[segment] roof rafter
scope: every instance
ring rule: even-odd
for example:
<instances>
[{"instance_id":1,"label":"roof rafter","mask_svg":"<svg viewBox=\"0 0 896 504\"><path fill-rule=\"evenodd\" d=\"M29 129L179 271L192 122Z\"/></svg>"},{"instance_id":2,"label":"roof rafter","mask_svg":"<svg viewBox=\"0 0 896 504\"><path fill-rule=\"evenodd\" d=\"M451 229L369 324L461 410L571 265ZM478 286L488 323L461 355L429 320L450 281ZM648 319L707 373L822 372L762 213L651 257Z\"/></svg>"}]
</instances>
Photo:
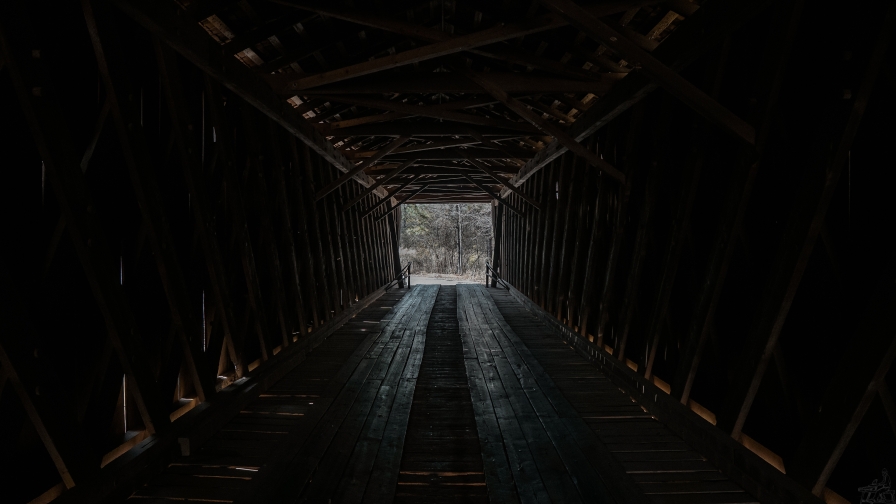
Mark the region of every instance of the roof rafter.
<instances>
[{"instance_id":1,"label":"roof rafter","mask_svg":"<svg viewBox=\"0 0 896 504\"><path fill-rule=\"evenodd\" d=\"M405 36L421 41L433 43L449 41L457 38L445 32L367 12L341 8L336 9L319 3L299 0L273 0L274 2L313 12ZM493 45L486 47L470 47L465 50L482 56L547 70L559 74L582 78L595 78L584 71L574 69L539 55L526 53L513 47ZM656 0L613 1L588 7L589 12L596 16L604 16L626 11L634 7L658 3ZM565 21L555 19L552 23L537 31L531 31L530 34L566 25Z\"/></svg>"},{"instance_id":2,"label":"roof rafter","mask_svg":"<svg viewBox=\"0 0 896 504\"><path fill-rule=\"evenodd\" d=\"M378 222L393 212L403 204L409 200L413 197L422 192L427 188L426 183L419 188L393 206L383 214L376 218L373 222Z\"/></svg>"},{"instance_id":3,"label":"roof rafter","mask_svg":"<svg viewBox=\"0 0 896 504\"><path fill-rule=\"evenodd\" d=\"M755 140L755 131L753 127L735 115L712 98L682 77L676 72L642 49L635 43L580 7L570 0L540 0L544 6L563 17L573 25L627 59L638 63L642 72L660 84L663 88L710 121L727 129L748 143L753 144Z\"/></svg>"},{"instance_id":4,"label":"roof rafter","mask_svg":"<svg viewBox=\"0 0 896 504\"><path fill-rule=\"evenodd\" d=\"M486 186L478 182L473 180L472 178L465 174L464 177L476 186L495 200L504 205L509 209L521 217L525 217L525 213L514 206L502 200L500 196L487 188Z\"/></svg>"},{"instance_id":5,"label":"roof rafter","mask_svg":"<svg viewBox=\"0 0 896 504\"><path fill-rule=\"evenodd\" d=\"M533 198L527 195L517 188L500 177L487 166L471 156L464 154L467 160L483 172L503 186L506 187L536 208L541 210L541 206L539 202Z\"/></svg>"},{"instance_id":6,"label":"roof rafter","mask_svg":"<svg viewBox=\"0 0 896 504\"><path fill-rule=\"evenodd\" d=\"M363 172L363 170L406 142L410 138L406 136L401 136L382 149L377 151L374 155L359 164L346 173L330 183L315 194L315 200L318 201L328 194L347 182L357 174Z\"/></svg>"},{"instance_id":7,"label":"roof rafter","mask_svg":"<svg viewBox=\"0 0 896 504\"><path fill-rule=\"evenodd\" d=\"M363 62L309 76L296 79L286 84L284 92L295 92L305 89L341 81L411 64L416 63L515 38L562 26L555 16L547 16L534 20L517 24L499 23L495 26L484 30L438 42L392 55Z\"/></svg>"},{"instance_id":8,"label":"roof rafter","mask_svg":"<svg viewBox=\"0 0 896 504\"><path fill-rule=\"evenodd\" d=\"M371 77L362 81L349 81L302 90L301 93L311 96L328 95L333 99L337 99L331 95L351 94L410 93L453 93L484 94L481 88L473 81L461 74L455 73L431 72L422 73L410 72L396 72ZM612 74L595 74L588 80L565 79L537 74L505 72L489 72L489 77L509 93L518 94L554 93L588 93L603 94L609 90L611 84L619 78ZM286 75L274 75L268 78L276 86L282 86L294 77ZM494 103L494 99L487 102Z\"/></svg>"},{"instance_id":9,"label":"roof rafter","mask_svg":"<svg viewBox=\"0 0 896 504\"><path fill-rule=\"evenodd\" d=\"M625 178L624 174L582 145L558 126L536 114L519 101L511 97L503 90L488 79L481 76L472 76L484 89L518 115L558 141L568 149L617 180L624 182Z\"/></svg>"},{"instance_id":10,"label":"roof rafter","mask_svg":"<svg viewBox=\"0 0 896 504\"><path fill-rule=\"evenodd\" d=\"M752 2L744 0L702 5L688 21L675 30L651 55L673 71L680 72L712 47L716 46L733 31L745 24L768 5L769 1ZM568 134L579 141L591 135L657 88L657 83L643 75L635 73L618 82L608 94L604 96L570 127ZM556 139L540 151L519 172L510 182L518 187L540 169L567 151L567 147Z\"/></svg>"},{"instance_id":11,"label":"roof rafter","mask_svg":"<svg viewBox=\"0 0 896 504\"><path fill-rule=\"evenodd\" d=\"M213 78L279 124L340 170L346 172L352 169L352 164L320 133L305 119L297 114L294 109L272 92L263 80L233 58L221 55L220 50L214 47L214 43L200 27L189 23L179 15L176 4L164 4L142 0L116 0L115 4L127 15ZM374 182L364 174L359 173L353 177L366 187Z\"/></svg>"},{"instance_id":12,"label":"roof rafter","mask_svg":"<svg viewBox=\"0 0 896 504\"><path fill-rule=\"evenodd\" d=\"M355 96L339 95L328 97L331 101L335 101L384 110L419 116L428 117L481 126L488 126L533 133L534 129L523 123L516 123L505 120L484 117L466 113L442 110L429 106L371 98L366 98Z\"/></svg>"},{"instance_id":13,"label":"roof rafter","mask_svg":"<svg viewBox=\"0 0 896 504\"><path fill-rule=\"evenodd\" d=\"M355 198L343 205L342 210L345 211L364 199L369 194L379 187L383 185L390 180L400 174L406 169L413 164L417 160L408 160L387 174L382 178L378 180L372 185L359 193Z\"/></svg>"}]
</instances>

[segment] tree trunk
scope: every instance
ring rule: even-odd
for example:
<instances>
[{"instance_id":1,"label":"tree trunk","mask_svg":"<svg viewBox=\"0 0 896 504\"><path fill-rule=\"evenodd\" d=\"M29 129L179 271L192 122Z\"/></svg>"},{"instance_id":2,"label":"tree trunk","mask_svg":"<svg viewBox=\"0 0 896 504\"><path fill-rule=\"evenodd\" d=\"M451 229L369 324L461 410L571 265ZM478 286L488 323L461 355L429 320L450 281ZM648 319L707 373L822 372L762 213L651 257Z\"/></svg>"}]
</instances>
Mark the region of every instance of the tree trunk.
<instances>
[{"instance_id":1,"label":"tree trunk","mask_svg":"<svg viewBox=\"0 0 896 504\"><path fill-rule=\"evenodd\" d=\"M458 218L457 225L457 274L460 275L462 266L462 249L461 226L461 217L459 204L456 204L457 218Z\"/></svg>"}]
</instances>

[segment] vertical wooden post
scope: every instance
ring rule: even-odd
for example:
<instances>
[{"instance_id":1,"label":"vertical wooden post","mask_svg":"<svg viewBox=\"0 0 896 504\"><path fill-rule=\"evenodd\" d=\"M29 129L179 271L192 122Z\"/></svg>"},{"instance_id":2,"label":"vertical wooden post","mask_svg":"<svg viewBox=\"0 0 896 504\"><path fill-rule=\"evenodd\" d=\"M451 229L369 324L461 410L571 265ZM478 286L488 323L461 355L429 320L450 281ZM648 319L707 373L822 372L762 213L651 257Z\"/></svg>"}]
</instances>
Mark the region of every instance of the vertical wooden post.
<instances>
[{"instance_id":1,"label":"vertical wooden post","mask_svg":"<svg viewBox=\"0 0 896 504\"><path fill-rule=\"evenodd\" d=\"M710 254L701 288L696 298L695 308L682 349L671 391L683 404L687 404L705 343L711 328L716 305L722 290L734 249L735 238L742 224L771 124L775 119L777 99L794 43L803 5L802 0L797 0L791 3L782 3L778 7L783 15L776 16L779 24L775 28L774 42L770 43L763 57L763 64L756 85L758 95L765 98L757 116L757 130L756 152L742 150L735 160L730 192L717 235Z\"/></svg>"},{"instance_id":2,"label":"vertical wooden post","mask_svg":"<svg viewBox=\"0 0 896 504\"><path fill-rule=\"evenodd\" d=\"M273 303L273 313L279 323L283 347L289 345L297 316L289 317L290 312L283 283L284 274L278 249L278 241L275 236L269 203L270 199L264 174L264 157L261 151L261 145L256 133L260 126L256 121L255 112L247 103L241 103L246 142L247 166L247 183L251 180L254 184L247 184L250 199L254 199L254 207L259 218L261 240L260 245L267 257L271 296Z\"/></svg>"},{"instance_id":3,"label":"vertical wooden post","mask_svg":"<svg viewBox=\"0 0 896 504\"><path fill-rule=\"evenodd\" d=\"M229 208L233 217L237 243L239 247L248 294L249 303L252 310L262 360L267 360L270 354L269 342L270 330L255 262L255 258L245 212L245 204L241 188L242 183L236 171L235 160L231 144L236 140L225 132L231 132L225 113L219 86L206 76L205 81L211 119L211 123L215 126L221 140L217 144L222 159L220 160L228 193Z\"/></svg>"},{"instance_id":4,"label":"vertical wooden post","mask_svg":"<svg viewBox=\"0 0 896 504\"><path fill-rule=\"evenodd\" d=\"M399 246L399 232L396 222L394 218L395 212L391 212L387 217L387 228L389 229L391 238L390 243L392 251L391 255L393 264L393 276L396 277L400 274L401 267L400 263ZM400 280L398 284L399 287L404 287L404 281Z\"/></svg>"},{"instance_id":5,"label":"vertical wooden post","mask_svg":"<svg viewBox=\"0 0 896 504\"><path fill-rule=\"evenodd\" d=\"M202 326L191 309L187 285L174 248L174 244L157 183L142 129L139 125L139 104L122 98L138 96L132 88L129 75L124 74L125 58L120 52L120 46L115 36L113 24L105 10L95 13L90 3L85 0L83 7L100 73L103 78L110 107L134 191L151 244L163 287L166 293L171 314L184 355L184 363L200 401L214 393L214 374L208 371L204 361L193 358L202 354Z\"/></svg>"},{"instance_id":6,"label":"vertical wooden post","mask_svg":"<svg viewBox=\"0 0 896 504\"><path fill-rule=\"evenodd\" d=\"M334 212L341 231L340 235L343 241L343 248L345 252L345 264L347 280L350 287L349 299L352 305L355 299L360 299L365 296L361 293L360 276L357 270L359 263L353 229L350 222L350 214L340 210L345 202L351 198L351 188L358 185L351 182L340 187L336 192L334 199L335 205Z\"/></svg>"},{"instance_id":7,"label":"vertical wooden post","mask_svg":"<svg viewBox=\"0 0 896 504\"><path fill-rule=\"evenodd\" d=\"M15 18L4 13L0 18L0 45L13 86L53 188L71 240L103 319L123 370L136 381L135 403L149 432L164 433L170 425L166 404L155 388L155 380L145 358L145 352L137 324L120 283L115 266L118 262L114 259L83 176L70 132L66 128L66 121L57 101L53 85L46 75L32 76L20 61L30 56L35 45L30 39L32 32L28 27L28 20ZM32 89L41 89L41 94L35 94Z\"/></svg>"},{"instance_id":8,"label":"vertical wooden post","mask_svg":"<svg viewBox=\"0 0 896 504\"><path fill-rule=\"evenodd\" d=\"M631 322L634 315L640 283L640 279L647 250L652 214L658 188L660 171L658 167L659 163L654 160L649 171L634 247L631 267L629 272L625 295L620 313L619 341L615 350L614 354L619 360L624 362L625 353Z\"/></svg>"},{"instance_id":9,"label":"vertical wooden post","mask_svg":"<svg viewBox=\"0 0 896 504\"><path fill-rule=\"evenodd\" d=\"M513 244L514 230L513 213L504 208L503 216L505 228L504 231L504 253L502 256L502 264L503 272L501 278L511 284L513 280L512 267L513 269Z\"/></svg>"},{"instance_id":10,"label":"vertical wooden post","mask_svg":"<svg viewBox=\"0 0 896 504\"><path fill-rule=\"evenodd\" d=\"M505 238L507 254L504 266L506 270L507 280L511 283L515 285L515 270L516 236L516 214L505 208L504 217L507 227Z\"/></svg>"},{"instance_id":11,"label":"vertical wooden post","mask_svg":"<svg viewBox=\"0 0 896 504\"><path fill-rule=\"evenodd\" d=\"M896 2L891 2L884 14L880 28L873 44L867 66L856 83L857 91L851 107L844 114L832 114L819 126L816 142L806 151L812 155L805 163L815 168L803 179L775 258L769 279L763 291L762 302L753 320L734 374L734 380L726 396L726 402L719 417L719 425L737 438L740 434L770 360L774 346L781 332L817 239L842 171L847 162L853 140L859 128L879 71L885 60L890 39L896 28ZM827 136L832 130L839 133L831 143ZM816 486L812 491L818 496L823 489Z\"/></svg>"},{"instance_id":12,"label":"vertical wooden post","mask_svg":"<svg viewBox=\"0 0 896 504\"><path fill-rule=\"evenodd\" d=\"M457 216L456 233L457 255L457 259L456 274L460 275L462 272L462 233L461 222L460 205L455 203L455 211Z\"/></svg>"},{"instance_id":13,"label":"vertical wooden post","mask_svg":"<svg viewBox=\"0 0 896 504\"><path fill-rule=\"evenodd\" d=\"M393 258L391 251L391 238L392 236L391 227L387 221L389 217L394 215L394 211L388 213L386 219L381 219L380 223L382 231L383 242L383 252L386 260L385 265L385 282L388 283L394 278L393 272L395 268Z\"/></svg>"},{"instance_id":14,"label":"vertical wooden post","mask_svg":"<svg viewBox=\"0 0 896 504\"><path fill-rule=\"evenodd\" d=\"M546 305L550 269L556 211L558 201L557 196L557 186L560 172L559 167L560 162L554 160L546 168L547 172L544 199L544 212L545 228L542 234L540 261L537 266L539 270L539 293L536 302L544 309Z\"/></svg>"},{"instance_id":15,"label":"vertical wooden post","mask_svg":"<svg viewBox=\"0 0 896 504\"><path fill-rule=\"evenodd\" d=\"M580 222L577 234L571 280L570 280L568 308L569 325L577 328L584 336L584 319L582 315L583 301L590 287L593 264L593 256L598 254L599 241L604 225L601 219L605 207L606 193L604 187L607 183L608 178L590 169L584 187L584 193L579 218Z\"/></svg>"},{"instance_id":16,"label":"vertical wooden post","mask_svg":"<svg viewBox=\"0 0 896 504\"><path fill-rule=\"evenodd\" d=\"M382 220L376 221L372 218L381 212L385 212L385 209L380 209L368 216L367 220L371 230L371 238L373 246L374 255L375 277L375 285L380 286L386 284L385 275L385 257L383 247L383 238L381 232L381 225ZM386 207L392 204L387 202Z\"/></svg>"},{"instance_id":17,"label":"vertical wooden post","mask_svg":"<svg viewBox=\"0 0 896 504\"><path fill-rule=\"evenodd\" d=\"M355 263L353 269L356 275L355 280L356 288L358 292L358 298L361 299L370 294L365 275L363 242L360 236L356 220L357 211L353 209L343 211L349 235L348 239L351 241L353 250ZM352 184L347 187L345 196L346 200L354 199L362 188L357 184Z\"/></svg>"},{"instance_id":18,"label":"vertical wooden post","mask_svg":"<svg viewBox=\"0 0 896 504\"><path fill-rule=\"evenodd\" d=\"M687 232L700 178L700 172L702 167L704 148L693 154L695 158L688 163L685 169L687 173L682 182L682 191L670 233L670 239L664 259L659 283L657 301L652 313L647 338L650 345L649 355L644 372L646 378L650 378L660 340L661 331L667 316L667 308L674 284L685 236ZM702 144L703 146L708 139L704 138Z\"/></svg>"},{"instance_id":19,"label":"vertical wooden post","mask_svg":"<svg viewBox=\"0 0 896 504\"><path fill-rule=\"evenodd\" d=\"M208 349L210 365L216 366L222 344L226 344L235 367L236 376L241 377L246 371L242 350L244 346L244 334L236 326L230 287L223 257L213 230L213 214L206 193L198 151L194 147L197 142L192 133L196 130L185 113L188 109L179 72L176 63L176 54L156 40L154 42L165 89L175 142L183 169L186 183L191 199L196 232L203 250L216 309L216 318L222 326L225 341L210 341Z\"/></svg>"},{"instance_id":20,"label":"vertical wooden post","mask_svg":"<svg viewBox=\"0 0 896 504\"><path fill-rule=\"evenodd\" d=\"M532 181L533 185L532 197L540 202L541 208L534 217L533 222L533 227L531 235L531 256L528 268L528 275L531 280L531 284L530 291L528 295L531 300L536 301L540 288L539 282L540 278L538 267L541 250L541 233L543 233L544 219L546 212L546 206L544 202L544 181L547 174L544 170L540 170Z\"/></svg>"},{"instance_id":21,"label":"vertical wooden post","mask_svg":"<svg viewBox=\"0 0 896 504\"><path fill-rule=\"evenodd\" d=\"M542 254L542 244L547 212L546 197L546 181L548 177L548 173L544 170L540 170L537 175L532 196L540 203L541 209L537 211L534 222L534 229L531 237L532 255L529 270L532 285L530 291L529 298L536 302L541 291L540 276L540 262Z\"/></svg>"},{"instance_id":22,"label":"vertical wooden post","mask_svg":"<svg viewBox=\"0 0 896 504\"><path fill-rule=\"evenodd\" d=\"M345 211L350 222L353 235L353 241L356 247L358 256L357 268L360 285L364 296L368 295L372 290L372 286L369 282L369 267L368 263L369 251L367 247L367 242L360 224L358 221L358 214L355 206ZM361 190L356 184L349 185L351 199L353 199L359 195Z\"/></svg>"},{"instance_id":23,"label":"vertical wooden post","mask_svg":"<svg viewBox=\"0 0 896 504\"><path fill-rule=\"evenodd\" d=\"M648 148L651 153L651 167L647 176L638 228L623 302L616 330L619 334L617 348L614 355L623 363L634 313L639 307L640 284L653 231L654 210L660 186L662 172L662 165L667 160L660 155L667 150L668 137L666 133L671 121L673 101L668 95L658 95L653 103L658 110L650 132ZM641 368L647 363L643 362Z\"/></svg>"},{"instance_id":24,"label":"vertical wooden post","mask_svg":"<svg viewBox=\"0 0 896 504\"><path fill-rule=\"evenodd\" d=\"M577 224L573 242L573 250L567 283L566 313L569 327L579 328L578 318L581 293L586 272L589 247L585 245L590 243L591 229L595 224L594 208L599 204L597 185L600 173L595 170L586 168L585 180L582 186L577 218ZM597 140L593 136L590 142L589 150L596 151Z\"/></svg>"},{"instance_id":25,"label":"vertical wooden post","mask_svg":"<svg viewBox=\"0 0 896 504\"><path fill-rule=\"evenodd\" d=\"M339 261L340 263L339 268L343 285L344 292L342 298L343 306L348 307L354 303L355 288L351 273L351 257L350 250L346 241L347 235L340 209L342 205L341 190L337 190L330 193L328 210L331 220L331 225L336 231L336 242L338 243ZM338 177L340 172L334 166L329 166L329 170Z\"/></svg>"},{"instance_id":26,"label":"vertical wooden post","mask_svg":"<svg viewBox=\"0 0 896 504\"><path fill-rule=\"evenodd\" d=\"M533 281L531 269L532 260L534 252L534 240L526 239L524 243L523 277L525 290L523 291L530 299L533 294ZM537 231L537 219L539 212L535 207L529 205L526 212L526 238L531 237L535 235ZM525 184L524 191L530 196L537 197L537 188L539 177L537 177ZM521 208L525 208L525 202L524 204Z\"/></svg>"},{"instance_id":27,"label":"vertical wooden post","mask_svg":"<svg viewBox=\"0 0 896 504\"><path fill-rule=\"evenodd\" d=\"M493 229L494 239L494 243L492 261L492 268L501 275L501 267L503 247L503 205L498 204L493 202L494 216L494 225ZM496 287L497 283L496 279L492 276L490 286L492 287Z\"/></svg>"},{"instance_id":28,"label":"vertical wooden post","mask_svg":"<svg viewBox=\"0 0 896 504\"><path fill-rule=\"evenodd\" d=\"M509 281L509 264L511 261L510 237L512 232L510 218L508 214L510 213L503 204L499 202L498 207L496 211L496 215L500 214L502 230L502 240L499 261L501 269L499 276L504 280Z\"/></svg>"},{"instance_id":29,"label":"vertical wooden post","mask_svg":"<svg viewBox=\"0 0 896 504\"><path fill-rule=\"evenodd\" d=\"M608 177L598 177L597 198L594 207L594 213L592 219L592 226L584 268L584 275L582 280L581 297L578 312L579 334L584 337L588 337L588 325L590 317L593 295L595 288L594 284L598 269L598 259L601 254L603 237L609 224L606 218L609 197L610 193ZM627 175L626 182L630 179Z\"/></svg>"},{"instance_id":30,"label":"vertical wooden post","mask_svg":"<svg viewBox=\"0 0 896 504\"><path fill-rule=\"evenodd\" d=\"M321 208L330 247L331 261L335 274L335 280L337 284L335 291L336 296L334 300L336 306L340 306L344 309L349 306L349 287L345 272L346 266L346 257L343 248L337 211L334 200L336 196L333 191L323 199L318 202ZM318 158L318 170L322 181L339 176L336 169L323 159Z\"/></svg>"},{"instance_id":31,"label":"vertical wooden post","mask_svg":"<svg viewBox=\"0 0 896 504\"><path fill-rule=\"evenodd\" d=\"M299 249L302 260L299 269L303 285L306 285L306 299L310 299L312 319L314 327L319 327L321 323L321 312L324 308L319 299L327 297L321 292L322 287L316 280L316 272L317 268L312 246L313 236L309 227L304 202L304 186L301 167L304 161L299 155L295 138L291 137L287 139L291 163L289 174L289 193L292 197L288 198L295 216L295 230L299 238Z\"/></svg>"},{"instance_id":32,"label":"vertical wooden post","mask_svg":"<svg viewBox=\"0 0 896 504\"><path fill-rule=\"evenodd\" d=\"M298 260L289 201L287 194L287 185L284 173L286 169L283 158L278 128L272 121L268 120L267 124L270 137L270 146L274 161L271 170L274 188L274 205L278 210L280 222L280 238L285 252L284 263L286 270L284 276L294 301L294 309L297 319L299 332L304 336L308 334L308 327L305 315L305 299L307 299L307 293L303 294L303 287L307 287L299 275Z\"/></svg>"},{"instance_id":33,"label":"vertical wooden post","mask_svg":"<svg viewBox=\"0 0 896 504\"><path fill-rule=\"evenodd\" d=\"M523 284L525 280L524 276L525 242L522 238L525 236L526 228L526 217L518 214L515 215L516 225L516 238L515 247L516 251L515 258L516 285L524 288ZM520 208L520 198L514 193L508 200L512 202L516 208Z\"/></svg>"},{"instance_id":34,"label":"vertical wooden post","mask_svg":"<svg viewBox=\"0 0 896 504\"><path fill-rule=\"evenodd\" d=\"M505 211L504 218L507 223L506 242L507 254L504 265L507 274L503 278L511 284L516 286L516 243L516 213Z\"/></svg>"},{"instance_id":35,"label":"vertical wooden post","mask_svg":"<svg viewBox=\"0 0 896 504\"><path fill-rule=\"evenodd\" d=\"M330 295L331 313L327 315L331 317L341 311L340 293L342 286L340 275L341 269L336 268L337 251L334 245L334 238L325 201L316 201L312 198L309 202L313 210L320 231L319 235L325 272L324 279L327 284ZM326 185L327 169L327 162L315 155L308 166L307 179L312 182L315 190Z\"/></svg>"},{"instance_id":36,"label":"vertical wooden post","mask_svg":"<svg viewBox=\"0 0 896 504\"><path fill-rule=\"evenodd\" d=\"M571 271L571 266L577 219L580 203L585 170L590 168L582 162L580 157L570 161L571 175L568 189L566 193L568 200L564 210L563 230L560 239L557 267L557 278L552 282L551 295L553 302L551 313L560 320L564 321L563 312L565 308L568 282Z\"/></svg>"},{"instance_id":37,"label":"vertical wooden post","mask_svg":"<svg viewBox=\"0 0 896 504\"><path fill-rule=\"evenodd\" d=\"M319 296L323 301L320 307L324 309L323 320L329 320L334 312L330 287L326 277L327 271L325 265L321 231L313 197L314 191L312 172L312 158L308 145L302 144L302 164L300 168L302 175L300 190L300 195L307 220L310 224L308 228L309 232L309 239L313 252L315 265L314 269Z\"/></svg>"},{"instance_id":38,"label":"vertical wooden post","mask_svg":"<svg viewBox=\"0 0 896 504\"><path fill-rule=\"evenodd\" d=\"M528 208L524 215L520 215L520 251L519 268L520 284L523 290L521 292L526 293L529 285L528 270L527 265L530 241L526 239L529 235L531 227L531 219L536 213L535 209ZM515 199L518 208L526 208L526 203L518 194ZM523 188L524 192L528 192L529 188L524 184Z\"/></svg>"},{"instance_id":39,"label":"vertical wooden post","mask_svg":"<svg viewBox=\"0 0 896 504\"><path fill-rule=\"evenodd\" d=\"M560 243L562 239L565 224L566 210L569 199L568 187L572 169L571 165L573 156L561 156L558 176L555 191L556 204L554 210L553 229L551 235L550 254L547 258L546 269L546 288L544 309L553 314L553 309L556 304L554 298L557 280L559 274L560 256L562 247Z\"/></svg>"},{"instance_id":40,"label":"vertical wooden post","mask_svg":"<svg viewBox=\"0 0 896 504\"><path fill-rule=\"evenodd\" d=\"M521 234L521 224L522 220L520 216L513 211L507 215L511 218L512 226L512 240L511 244L512 248L512 261L510 265L510 271L513 285L518 288L521 280L520 256L521 244L520 238ZM510 203L515 205L514 195L510 195L507 199Z\"/></svg>"},{"instance_id":41,"label":"vertical wooden post","mask_svg":"<svg viewBox=\"0 0 896 504\"><path fill-rule=\"evenodd\" d=\"M377 254L375 238L371 223L372 219L357 217L362 231L361 237L365 242L367 253L365 262L367 269L368 281L369 285L372 290L378 288L380 285L377 264ZM374 196L368 195L362 200L364 202L363 208L368 208L374 200Z\"/></svg>"},{"instance_id":42,"label":"vertical wooden post","mask_svg":"<svg viewBox=\"0 0 896 504\"><path fill-rule=\"evenodd\" d=\"M700 174L705 158L707 145L710 141L710 125L702 124L686 165L680 198L670 233L670 240L663 263L656 305L652 313L647 335L648 342L650 346L648 359L644 373L645 378L651 379L656 353L659 346L663 325L667 326L667 310L672 291L685 238L689 230L691 211L693 207L700 178ZM727 42L723 48L717 64L709 69L710 89L709 95L714 99L718 97L727 58L728 46Z\"/></svg>"},{"instance_id":43,"label":"vertical wooden post","mask_svg":"<svg viewBox=\"0 0 896 504\"><path fill-rule=\"evenodd\" d=\"M609 319L609 310L614 297L617 276L618 262L624 242L628 218L628 213L633 181L637 177L639 165L635 151L636 141L645 111L643 103L633 107L629 122L623 161L625 166L626 180L619 188L614 222L612 226L613 231L600 294L598 313L599 320L595 338L598 346L603 345L605 333ZM587 327L587 318L589 314L585 312L586 322L582 325ZM591 311L587 304L585 309Z\"/></svg>"}]
</instances>

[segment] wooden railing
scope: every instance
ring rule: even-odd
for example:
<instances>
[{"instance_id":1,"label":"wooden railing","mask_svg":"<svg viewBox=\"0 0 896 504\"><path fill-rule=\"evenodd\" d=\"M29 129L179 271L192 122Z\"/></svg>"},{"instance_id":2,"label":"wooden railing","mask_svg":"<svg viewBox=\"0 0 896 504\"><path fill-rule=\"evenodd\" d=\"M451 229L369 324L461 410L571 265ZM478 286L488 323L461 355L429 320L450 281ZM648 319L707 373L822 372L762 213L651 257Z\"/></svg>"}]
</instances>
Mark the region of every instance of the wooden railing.
<instances>
[{"instance_id":1,"label":"wooden railing","mask_svg":"<svg viewBox=\"0 0 896 504\"><path fill-rule=\"evenodd\" d=\"M486 263L486 272L485 285L488 287L497 287L496 283L500 281L504 289L509 289L509 285L505 280L501 279L496 270L492 268L490 264ZM493 279L490 283L489 278Z\"/></svg>"},{"instance_id":2,"label":"wooden railing","mask_svg":"<svg viewBox=\"0 0 896 504\"><path fill-rule=\"evenodd\" d=\"M402 268L397 276L387 284L384 288L387 291L393 287L397 283L399 287L405 287L404 282L405 277L407 280L406 288L410 288L411 262L410 262Z\"/></svg>"}]
</instances>

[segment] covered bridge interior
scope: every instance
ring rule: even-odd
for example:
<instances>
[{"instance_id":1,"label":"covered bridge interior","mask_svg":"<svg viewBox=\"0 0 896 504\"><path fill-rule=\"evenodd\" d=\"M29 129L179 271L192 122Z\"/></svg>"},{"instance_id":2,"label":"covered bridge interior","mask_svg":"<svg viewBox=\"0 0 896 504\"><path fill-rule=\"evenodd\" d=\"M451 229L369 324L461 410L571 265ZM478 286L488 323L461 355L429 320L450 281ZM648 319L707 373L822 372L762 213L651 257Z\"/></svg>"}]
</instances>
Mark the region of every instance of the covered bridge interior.
<instances>
[{"instance_id":1,"label":"covered bridge interior","mask_svg":"<svg viewBox=\"0 0 896 504\"><path fill-rule=\"evenodd\" d=\"M896 469L896 419L890 367L896 352L896 267L892 243L896 220L892 183L896 103L896 1L886 0L823 4L794 0L330 0L5 0L0 3L0 103L3 227L0 267L0 502L521 502L790 503L895 502L886 469ZM490 203L495 244L485 284L418 285L398 256L403 203Z\"/></svg>"}]
</instances>

